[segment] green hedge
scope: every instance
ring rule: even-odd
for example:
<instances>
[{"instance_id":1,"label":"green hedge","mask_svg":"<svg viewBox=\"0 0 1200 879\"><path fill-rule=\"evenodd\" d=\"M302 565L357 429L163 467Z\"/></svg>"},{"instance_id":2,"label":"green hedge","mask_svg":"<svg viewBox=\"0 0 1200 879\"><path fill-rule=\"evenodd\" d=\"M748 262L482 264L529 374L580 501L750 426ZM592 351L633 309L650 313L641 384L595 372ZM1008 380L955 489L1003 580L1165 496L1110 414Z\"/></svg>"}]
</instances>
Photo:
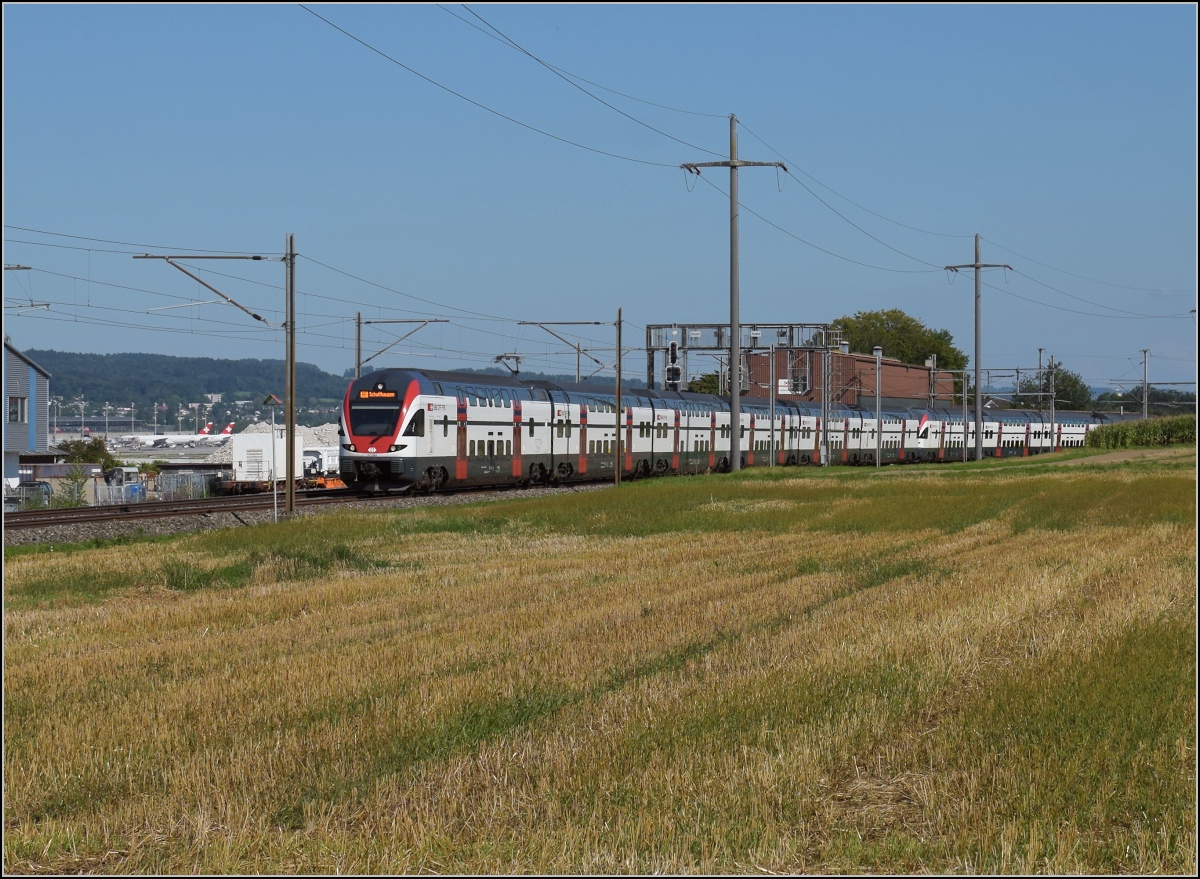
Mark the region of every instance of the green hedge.
<instances>
[{"instance_id":1,"label":"green hedge","mask_svg":"<svg viewBox=\"0 0 1200 879\"><path fill-rule=\"evenodd\" d=\"M1190 415L1142 420L1103 425L1092 430L1087 436L1087 446L1095 448L1120 448L1192 444L1196 443L1196 415Z\"/></svg>"}]
</instances>

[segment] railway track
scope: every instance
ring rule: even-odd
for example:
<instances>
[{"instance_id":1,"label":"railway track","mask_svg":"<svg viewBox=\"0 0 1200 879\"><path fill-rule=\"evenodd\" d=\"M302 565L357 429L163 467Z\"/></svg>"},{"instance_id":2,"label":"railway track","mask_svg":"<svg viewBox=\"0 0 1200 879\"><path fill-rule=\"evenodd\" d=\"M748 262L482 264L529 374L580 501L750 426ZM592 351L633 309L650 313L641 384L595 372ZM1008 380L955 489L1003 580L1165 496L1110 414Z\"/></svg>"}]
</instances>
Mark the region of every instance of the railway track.
<instances>
[{"instance_id":1,"label":"railway track","mask_svg":"<svg viewBox=\"0 0 1200 879\"><path fill-rule=\"evenodd\" d=\"M39 528L63 525L87 524L221 513L260 512L274 509L275 502L271 495L256 495L251 497L219 498L173 501L149 501L142 503L93 506L86 507L22 511L6 513L3 520L5 530ZM298 507L358 501L370 501L376 498L349 491L319 489L310 491L296 491L296 503Z\"/></svg>"}]
</instances>

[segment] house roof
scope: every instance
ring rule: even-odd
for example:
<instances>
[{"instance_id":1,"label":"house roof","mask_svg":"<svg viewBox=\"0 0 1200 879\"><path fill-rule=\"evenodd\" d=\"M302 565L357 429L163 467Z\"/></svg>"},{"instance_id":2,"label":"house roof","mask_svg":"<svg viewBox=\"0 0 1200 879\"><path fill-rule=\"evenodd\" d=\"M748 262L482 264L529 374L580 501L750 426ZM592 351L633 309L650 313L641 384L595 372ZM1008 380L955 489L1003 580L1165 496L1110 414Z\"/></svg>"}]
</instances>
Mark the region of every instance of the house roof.
<instances>
[{"instance_id":1,"label":"house roof","mask_svg":"<svg viewBox=\"0 0 1200 879\"><path fill-rule=\"evenodd\" d=\"M52 377L50 373L41 367L7 341L4 344L6 350L10 352L22 360L27 364L35 369L48 379Z\"/></svg>"}]
</instances>

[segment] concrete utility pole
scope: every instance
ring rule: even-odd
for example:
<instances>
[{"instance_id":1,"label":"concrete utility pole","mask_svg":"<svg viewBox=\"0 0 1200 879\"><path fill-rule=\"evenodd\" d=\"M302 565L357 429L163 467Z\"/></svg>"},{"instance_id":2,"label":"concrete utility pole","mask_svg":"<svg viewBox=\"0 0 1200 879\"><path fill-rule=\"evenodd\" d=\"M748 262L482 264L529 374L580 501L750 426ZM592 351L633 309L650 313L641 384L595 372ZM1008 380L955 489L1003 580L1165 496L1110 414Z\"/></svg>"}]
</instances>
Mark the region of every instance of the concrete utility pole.
<instances>
[{"instance_id":1,"label":"concrete utility pole","mask_svg":"<svg viewBox=\"0 0 1200 879\"><path fill-rule=\"evenodd\" d=\"M740 435L740 395L741 389L740 370L739 257L738 221L738 168L752 166L770 166L781 168L787 173L787 167L781 162L754 162L742 161L737 158L737 120L735 115L730 114L730 160L722 162L686 163L680 166L685 170L698 175L701 167L728 167L730 171L730 388L731 425L730 468L734 472L740 469L741 442Z\"/></svg>"},{"instance_id":2,"label":"concrete utility pole","mask_svg":"<svg viewBox=\"0 0 1200 879\"><path fill-rule=\"evenodd\" d=\"M770 364L769 377L770 387L769 404L771 428L770 433L770 454L768 466L771 467L775 466L776 450L776 400L775 345L770 345Z\"/></svg>"},{"instance_id":3,"label":"concrete utility pole","mask_svg":"<svg viewBox=\"0 0 1200 879\"><path fill-rule=\"evenodd\" d=\"M1042 357L1044 349L1039 347L1038 352L1038 397L1037 404L1039 413L1043 407L1043 402L1042 387L1044 382ZM1019 391L1019 383L1018 388Z\"/></svg>"},{"instance_id":4,"label":"concrete utility pole","mask_svg":"<svg viewBox=\"0 0 1200 879\"><path fill-rule=\"evenodd\" d=\"M295 303L295 260L294 233L287 233L285 262L287 310L286 357L286 459L285 514L291 518L295 512L295 486L294 482L296 470L295 449L296 413L295 352L296 320Z\"/></svg>"},{"instance_id":5,"label":"concrete utility pole","mask_svg":"<svg viewBox=\"0 0 1200 879\"><path fill-rule=\"evenodd\" d=\"M820 466L829 466L829 436L828 432L829 410L830 371L832 356L827 337L824 338L825 344L822 350L821 385L821 422L819 431L820 439Z\"/></svg>"},{"instance_id":6,"label":"concrete utility pole","mask_svg":"<svg viewBox=\"0 0 1200 879\"><path fill-rule=\"evenodd\" d=\"M621 483L622 465L622 435L624 415L622 401L622 390L621 386L622 372L622 310L618 307L616 325L616 349L615 382L616 431L615 454L614 482L618 487Z\"/></svg>"},{"instance_id":7,"label":"concrete utility pole","mask_svg":"<svg viewBox=\"0 0 1200 879\"><path fill-rule=\"evenodd\" d=\"M1142 349L1143 357L1143 378L1142 401L1142 414L1143 420L1148 419L1148 359L1149 349Z\"/></svg>"},{"instance_id":8,"label":"concrete utility pole","mask_svg":"<svg viewBox=\"0 0 1200 879\"><path fill-rule=\"evenodd\" d=\"M1052 435L1052 450L1056 452L1059 450L1057 444L1058 432L1055 425L1055 407L1056 403L1055 396L1055 364L1052 354L1049 363L1049 386L1050 408L1050 419Z\"/></svg>"},{"instance_id":9,"label":"concrete utility pole","mask_svg":"<svg viewBox=\"0 0 1200 879\"><path fill-rule=\"evenodd\" d=\"M965 368L962 372L962 413L963 435L962 458L964 464L968 461L967 439L967 384L968 374Z\"/></svg>"},{"instance_id":10,"label":"concrete utility pole","mask_svg":"<svg viewBox=\"0 0 1200 879\"><path fill-rule=\"evenodd\" d=\"M945 269L956 272L961 269L970 268L975 269L975 364L975 460L982 460L982 401L981 378L981 270L985 268L1003 268L1011 270L1013 268L1006 264L981 264L980 259L980 234L975 234L975 263L953 266L946 266Z\"/></svg>"},{"instance_id":11,"label":"concrete utility pole","mask_svg":"<svg viewBox=\"0 0 1200 879\"><path fill-rule=\"evenodd\" d=\"M876 386L875 404L876 412L876 441L875 464L878 469L881 465L881 450L882 432L881 409L881 368L882 348L874 345L873 350L876 368L875 372Z\"/></svg>"}]
</instances>

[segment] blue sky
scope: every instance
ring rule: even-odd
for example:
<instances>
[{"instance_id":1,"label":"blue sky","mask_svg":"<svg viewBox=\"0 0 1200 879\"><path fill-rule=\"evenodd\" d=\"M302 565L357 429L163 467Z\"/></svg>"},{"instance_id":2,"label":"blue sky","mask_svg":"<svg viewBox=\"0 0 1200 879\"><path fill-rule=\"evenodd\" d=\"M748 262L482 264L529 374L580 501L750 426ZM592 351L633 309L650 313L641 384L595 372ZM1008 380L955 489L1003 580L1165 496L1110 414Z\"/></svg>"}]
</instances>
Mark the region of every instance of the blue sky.
<instances>
[{"instance_id":1,"label":"blue sky","mask_svg":"<svg viewBox=\"0 0 1200 879\"><path fill-rule=\"evenodd\" d=\"M574 350L526 321L601 321L610 325L554 328L611 363L616 309L623 308L626 344L639 345L646 324L729 321L729 172L708 168L698 182L678 166L728 156L730 112L738 116L740 159L786 162L790 175L761 167L740 171L741 321L823 323L859 311L900 308L974 352L973 277L950 279L941 266L973 262L973 234L982 235L982 261L1014 266L983 276L983 367L1036 367L1040 347L1095 385L1142 378L1141 349L1149 349L1151 381L1196 380L1197 69L1194 5L483 5L310 6L359 42L297 5L6 5L4 9L3 184L4 262L33 268L4 272L5 330L18 348L281 359L284 335L251 319L160 260L134 260L132 253L279 253L290 231L297 244L298 358L339 374L354 362L354 319L440 319L372 361L372 366L483 367L500 354L520 353L526 370L573 371ZM196 262L207 282L277 324L283 319L283 267L280 263ZM365 326L364 356L371 356L408 327ZM625 369L644 373L644 356L634 351Z\"/></svg>"}]
</instances>

